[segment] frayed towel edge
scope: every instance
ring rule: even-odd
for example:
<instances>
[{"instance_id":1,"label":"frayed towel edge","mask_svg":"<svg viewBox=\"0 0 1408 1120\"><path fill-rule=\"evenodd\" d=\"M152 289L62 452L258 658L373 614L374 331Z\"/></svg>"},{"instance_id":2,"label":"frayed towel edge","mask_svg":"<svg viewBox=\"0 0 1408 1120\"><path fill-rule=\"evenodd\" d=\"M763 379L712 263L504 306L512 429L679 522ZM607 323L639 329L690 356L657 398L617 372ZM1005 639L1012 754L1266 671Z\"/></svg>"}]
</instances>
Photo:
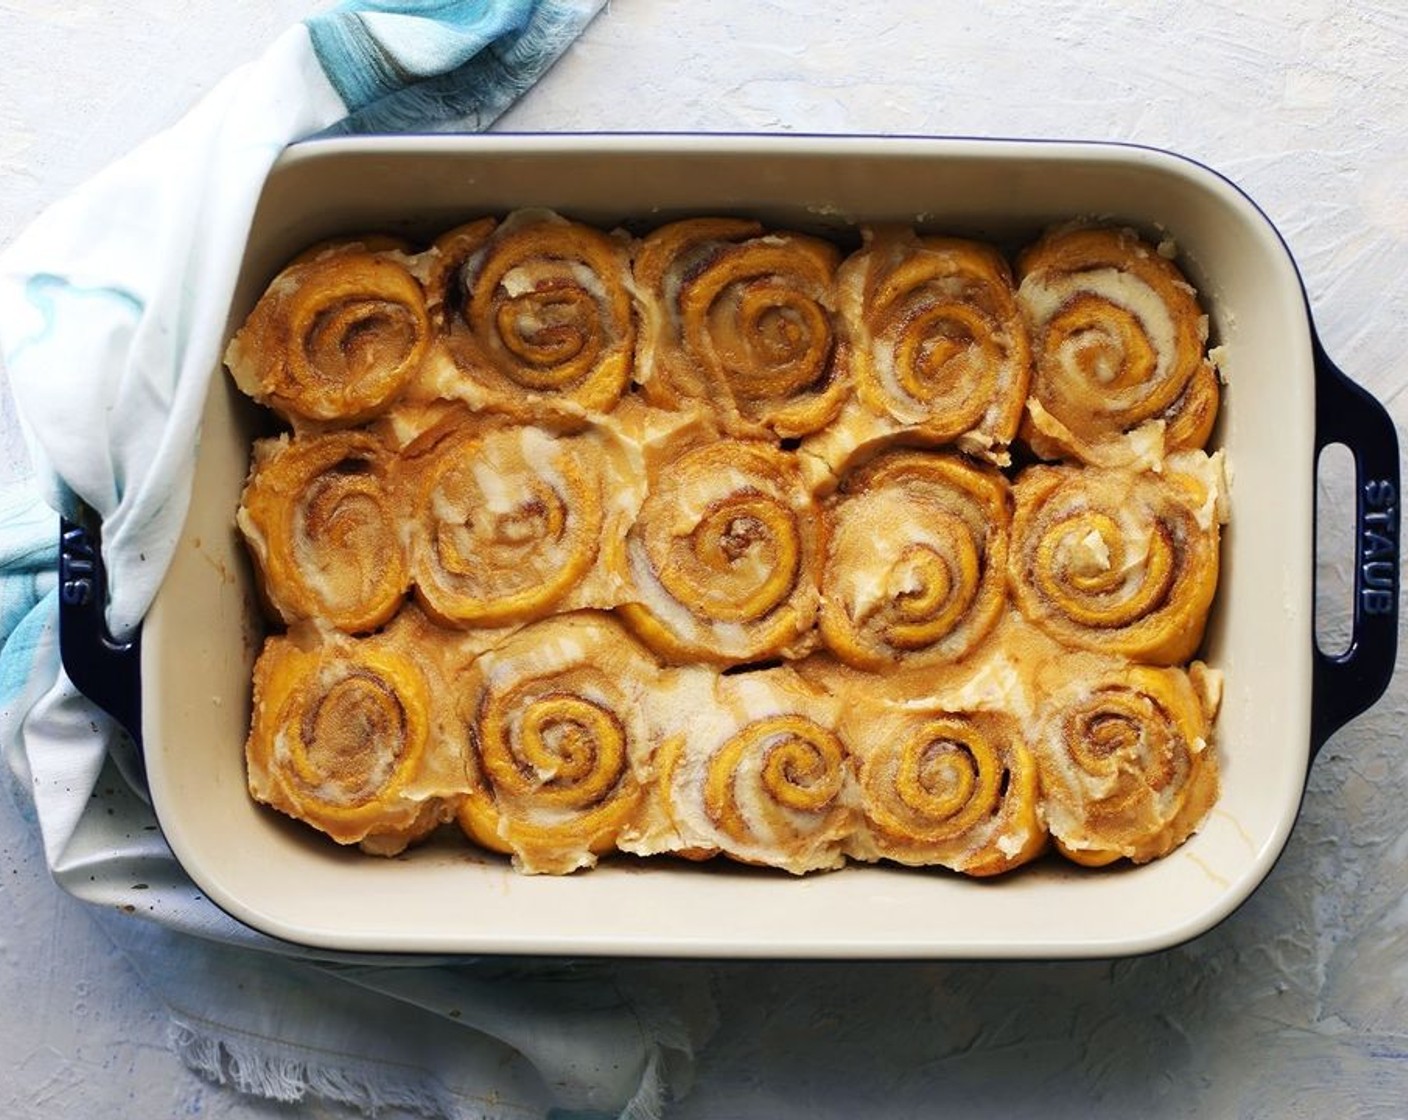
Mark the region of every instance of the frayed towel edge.
<instances>
[{"instance_id":1,"label":"frayed towel edge","mask_svg":"<svg viewBox=\"0 0 1408 1120\"><path fill-rule=\"evenodd\" d=\"M462 1113L448 1111L440 1096L421 1082L390 1076L379 1070L374 1078L365 1073L318 1063L291 1054L271 1055L245 1039L225 1035L173 1018L167 1035L172 1050L187 1068L208 1081L248 1095L289 1104L313 1097L352 1107L372 1117L389 1108L417 1113L432 1120L460 1120ZM653 1047L637 1089L620 1113L619 1120L662 1120L672 1098L664 1047ZM479 1120L497 1120L506 1115L481 1110Z\"/></svg>"},{"instance_id":2,"label":"frayed towel edge","mask_svg":"<svg viewBox=\"0 0 1408 1120\"><path fill-rule=\"evenodd\" d=\"M642 1076L640 1086L621 1113L619 1120L662 1120L667 1105L672 1098L666 1074L666 1067L661 1046L653 1047Z\"/></svg>"},{"instance_id":3,"label":"frayed towel edge","mask_svg":"<svg viewBox=\"0 0 1408 1120\"><path fill-rule=\"evenodd\" d=\"M449 1117L437 1095L419 1084L378 1073L375 1078L349 1069L314 1063L300 1056L268 1054L247 1040L218 1034L173 1018L167 1038L172 1049L189 1070L216 1084L230 1087L239 1092L284 1103L294 1103L311 1096L350 1106L372 1116L387 1108L405 1109L436 1120Z\"/></svg>"}]
</instances>

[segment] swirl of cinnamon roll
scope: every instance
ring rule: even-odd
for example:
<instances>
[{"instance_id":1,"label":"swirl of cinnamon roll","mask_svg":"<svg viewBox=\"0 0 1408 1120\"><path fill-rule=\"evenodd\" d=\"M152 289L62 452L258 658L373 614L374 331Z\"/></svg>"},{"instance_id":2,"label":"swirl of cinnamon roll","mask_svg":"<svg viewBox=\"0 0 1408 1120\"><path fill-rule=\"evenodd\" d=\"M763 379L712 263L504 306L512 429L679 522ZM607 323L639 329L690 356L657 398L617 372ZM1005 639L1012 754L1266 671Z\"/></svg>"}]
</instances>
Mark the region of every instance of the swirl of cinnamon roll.
<instances>
[{"instance_id":1,"label":"swirl of cinnamon roll","mask_svg":"<svg viewBox=\"0 0 1408 1120\"><path fill-rule=\"evenodd\" d=\"M1012 276L1006 261L991 245L949 237L923 236L907 231L867 231L865 247L846 261L839 280L846 326L851 337L857 395L866 408L893 428L935 443L955 442L972 452L1001 454L1017 432L1030 376L1030 351L1027 332L1017 306Z\"/></svg>"},{"instance_id":2,"label":"swirl of cinnamon roll","mask_svg":"<svg viewBox=\"0 0 1408 1120\"><path fill-rule=\"evenodd\" d=\"M883 858L914 866L937 865L977 877L1001 873L1032 859L1044 848L1046 833L1038 816L1038 770L1015 717L996 711L950 712L866 706L851 713L852 722L864 720L850 735L858 760L858 783L866 826L850 844L850 854L866 858Z\"/></svg>"},{"instance_id":3,"label":"swirl of cinnamon roll","mask_svg":"<svg viewBox=\"0 0 1408 1120\"><path fill-rule=\"evenodd\" d=\"M413 520L409 555L417 599L431 616L444 625L492 627L526 623L552 613L592 569L600 549L603 526L602 465L593 442L582 436L560 436L535 426L514 426L456 416L427 431L410 445L401 464Z\"/></svg>"},{"instance_id":4,"label":"swirl of cinnamon roll","mask_svg":"<svg viewBox=\"0 0 1408 1120\"><path fill-rule=\"evenodd\" d=\"M547 211L518 211L491 231L483 222L460 228L443 237L432 252L438 260L431 273L444 309L439 316L461 383L442 385L442 391L476 406L487 405L512 411L565 405L590 412L611 411L629 381L634 347L634 321L627 281L629 262L625 241Z\"/></svg>"},{"instance_id":5,"label":"swirl of cinnamon roll","mask_svg":"<svg viewBox=\"0 0 1408 1120\"><path fill-rule=\"evenodd\" d=\"M1217 376L1205 353L1208 325L1194 290L1177 266L1153 246L1128 229L1068 228L1047 235L1020 254L1018 300L1030 327L1034 353L1029 422L1023 434L1034 450L1045 458L1069 457L1105 466L1147 459L1148 424L1162 429L1162 445L1168 451L1203 447L1217 414L1219 391Z\"/></svg>"},{"instance_id":6,"label":"swirl of cinnamon roll","mask_svg":"<svg viewBox=\"0 0 1408 1120\"><path fill-rule=\"evenodd\" d=\"M737 861L781 868L796 874L843 865L842 840L854 829L853 776L848 753L837 731L839 704L805 684L787 669L712 678L710 695L698 697L674 716L678 724L655 756L656 796L665 803L660 815L669 824L652 835L623 840L622 848L644 854L668 851L700 860L721 853Z\"/></svg>"},{"instance_id":7,"label":"swirl of cinnamon roll","mask_svg":"<svg viewBox=\"0 0 1408 1120\"><path fill-rule=\"evenodd\" d=\"M674 222L647 235L634 256L633 278L643 306L644 322L637 373L647 402L672 410L712 400L726 430L743 436L771 432L787 439L820 429L837 413L847 389L832 321L832 292L840 254L831 244L793 232L769 233L758 223L741 219L705 218Z\"/></svg>"},{"instance_id":8,"label":"swirl of cinnamon roll","mask_svg":"<svg viewBox=\"0 0 1408 1120\"><path fill-rule=\"evenodd\" d=\"M717 663L739 662L780 655L788 651L812 626L817 606L815 513L792 454L760 442L722 440L697 446L655 470L647 496L625 542L633 597L619 609L623 618L644 641L662 655L679 660L697 659Z\"/></svg>"},{"instance_id":9,"label":"swirl of cinnamon roll","mask_svg":"<svg viewBox=\"0 0 1408 1120\"><path fill-rule=\"evenodd\" d=\"M1219 570L1219 521L1223 518L1219 456L1211 459L1197 451L1169 457L1163 475L1114 469L1043 466L1028 468L1014 485L1015 501L1009 567L1013 596L1023 615L1062 644L1157 664L1185 662L1198 648L1217 586Z\"/></svg>"},{"instance_id":10,"label":"swirl of cinnamon roll","mask_svg":"<svg viewBox=\"0 0 1408 1120\"><path fill-rule=\"evenodd\" d=\"M423 290L406 266L404 256L376 240L332 246L297 259L274 279L226 350L225 361L240 389L292 422L355 424L374 417L390 405L418 373L430 345L430 327Z\"/></svg>"},{"instance_id":11,"label":"swirl of cinnamon roll","mask_svg":"<svg viewBox=\"0 0 1408 1120\"><path fill-rule=\"evenodd\" d=\"M988 633L1005 607L1009 512L1009 487L998 472L977 467L955 455L903 451L884 455L847 477L827 512L821 588L820 633L827 646L844 662L865 669L934 664L960 659Z\"/></svg>"},{"instance_id":12,"label":"swirl of cinnamon roll","mask_svg":"<svg viewBox=\"0 0 1408 1120\"><path fill-rule=\"evenodd\" d=\"M358 843L379 854L394 854L451 816L463 781L462 767L437 758L432 740L431 683L410 653L378 639L354 639L333 633L319 640L305 634L269 638L255 666L253 717L246 750L250 791L256 799L319 829L343 845Z\"/></svg>"},{"instance_id":13,"label":"swirl of cinnamon roll","mask_svg":"<svg viewBox=\"0 0 1408 1120\"><path fill-rule=\"evenodd\" d=\"M443 337L451 332L462 313L469 295L465 285L467 267L483 249L499 224L494 218L484 217L459 225L439 235L420 260L421 279L426 293L427 310L435 332Z\"/></svg>"},{"instance_id":14,"label":"swirl of cinnamon roll","mask_svg":"<svg viewBox=\"0 0 1408 1120\"><path fill-rule=\"evenodd\" d=\"M316 618L352 634L374 630L387 622L401 605L410 585L388 450L368 432L345 431L257 441L251 470L236 518L255 564L264 598L285 623Z\"/></svg>"},{"instance_id":15,"label":"swirl of cinnamon roll","mask_svg":"<svg viewBox=\"0 0 1408 1120\"><path fill-rule=\"evenodd\" d=\"M558 616L522 630L499 647L481 655L456 680L479 780L461 805L457 819L467 835L491 849L512 854L516 869L527 872L559 874L594 865L598 855L611 849L619 831L635 812L643 792L637 770L651 746L651 731L643 712L642 697L656 674L656 666L612 617L592 611Z\"/></svg>"},{"instance_id":16,"label":"swirl of cinnamon roll","mask_svg":"<svg viewBox=\"0 0 1408 1120\"><path fill-rule=\"evenodd\" d=\"M1124 857L1138 864L1165 855L1190 837L1205 817L1218 793L1218 766L1210 728L1214 710L1195 682L1203 667L1197 663L1190 669L1118 665L1077 677L1068 669L1069 683L1051 693L1033 741L1041 776L1044 816L1060 851L1074 861L1098 867Z\"/></svg>"}]
</instances>

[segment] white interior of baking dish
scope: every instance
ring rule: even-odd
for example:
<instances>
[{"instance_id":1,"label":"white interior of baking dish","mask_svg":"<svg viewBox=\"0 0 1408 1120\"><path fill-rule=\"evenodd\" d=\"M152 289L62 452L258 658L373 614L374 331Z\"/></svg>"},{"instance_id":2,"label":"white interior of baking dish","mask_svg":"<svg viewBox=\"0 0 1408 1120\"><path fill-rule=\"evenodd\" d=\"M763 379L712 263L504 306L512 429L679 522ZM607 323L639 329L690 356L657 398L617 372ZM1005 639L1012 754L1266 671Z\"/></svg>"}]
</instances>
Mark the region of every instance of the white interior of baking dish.
<instances>
[{"instance_id":1,"label":"white interior of baking dish","mask_svg":"<svg viewBox=\"0 0 1408 1120\"><path fill-rule=\"evenodd\" d=\"M175 854L210 898L247 923L276 936L326 947L400 951L747 956L1008 957L1124 954L1170 945L1211 927L1256 888L1281 849L1297 811L1309 758L1312 571L1313 376L1308 318L1294 267L1270 224L1241 194L1206 169L1164 153L1116 146L958 140L647 136L643 137L494 137L333 141L293 148L276 166L259 205L229 321L233 331L287 258L321 237L378 229L428 235L480 214L543 205L600 225L629 220L641 229L686 214L742 213L794 228L852 236L857 221L898 220L1017 245L1054 221L1093 216L1168 232L1204 299L1230 382L1215 441L1228 450L1234 521L1224 536L1222 581L1204 656L1227 675L1219 732L1225 791L1202 831L1168 858L1143 867L1090 872L1052 859L994 881L976 882L946 872L863 865L803 879L726 864L610 860L591 872L563 878L517 876L504 860L445 839L388 862L346 850L254 803L246 793L243 756L252 664L262 632L233 516L248 460L253 412L221 375L215 379L205 419L191 511L177 559L145 626L142 656L145 746L154 806Z\"/></svg>"}]
</instances>

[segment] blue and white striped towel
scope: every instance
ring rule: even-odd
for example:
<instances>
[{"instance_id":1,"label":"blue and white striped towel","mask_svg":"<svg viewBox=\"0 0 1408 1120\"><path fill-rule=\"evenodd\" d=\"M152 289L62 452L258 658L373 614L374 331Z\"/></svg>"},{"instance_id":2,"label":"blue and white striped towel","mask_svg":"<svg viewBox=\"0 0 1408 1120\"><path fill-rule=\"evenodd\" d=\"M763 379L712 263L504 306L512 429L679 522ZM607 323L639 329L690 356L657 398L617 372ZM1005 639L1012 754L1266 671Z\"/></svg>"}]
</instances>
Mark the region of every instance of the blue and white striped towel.
<instances>
[{"instance_id":1,"label":"blue and white striped towel","mask_svg":"<svg viewBox=\"0 0 1408 1120\"><path fill-rule=\"evenodd\" d=\"M603 0L350 0L287 31L259 59L229 75L185 117L42 214L0 256L0 348L37 476L36 485L0 496L0 740L25 812L33 816L56 881L83 900L172 1011L173 1040L186 1062L216 1080L287 1101L312 1093L373 1109L393 1106L445 1118L570 1114L650 1116L686 1076L691 1045L708 1023L707 998L648 966L418 962L414 968L309 953L244 928L201 897L162 841L122 735L63 677L57 651L56 516L80 500L100 513L110 586L109 627L123 637L141 621L166 570L188 503L199 419L250 218L269 166L288 142L323 133L481 130L530 87L593 17Z\"/></svg>"}]
</instances>

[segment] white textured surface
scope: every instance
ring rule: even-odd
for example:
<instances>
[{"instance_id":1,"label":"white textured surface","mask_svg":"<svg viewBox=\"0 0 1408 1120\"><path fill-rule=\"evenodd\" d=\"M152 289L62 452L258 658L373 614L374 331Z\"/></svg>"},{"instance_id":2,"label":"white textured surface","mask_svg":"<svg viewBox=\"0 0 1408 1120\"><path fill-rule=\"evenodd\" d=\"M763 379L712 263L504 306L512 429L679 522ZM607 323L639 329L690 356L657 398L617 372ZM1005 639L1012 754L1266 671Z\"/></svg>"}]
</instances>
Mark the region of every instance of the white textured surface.
<instances>
[{"instance_id":1,"label":"white textured surface","mask_svg":"<svg viewBox=\"0 0 1408 1120\"><path fill-rule=\"evenodd\" d=\"M1397 0L1290 0L1209 5L1182 0L1130 4L894 2L828 6L804 0L614 0L576 47L500 127L531 130L618 129L896 132L1127 140L1171 148L1209 163L1246 188L1283 232L1302 271L1328 351L1408 428L1408 268L1408 7ZM1282 861L1253 900L1218 929L1183 948L1131 961L1058 964L708 966L717 985L723 1021L680 1117L803 1116L1404 1117L1408 1089L1408 674L1400 671L1386 700L1334 739L1315 766L1300 822ZM284 0L237 6L205 0L0 1L0 240L67 188L177 115L204 89L317 4ZM0 1108L4 1117L313 1116L334 1113L243 1102L186 1074L164 1048L164 1015L77 905L50 888L34 834L8 799L0 799ZM1320 563L1334 605L1343 605L1350 558L1342 540ZM21 462L6 405L0 477L13 477ZM878 1049L876 1024L905 1024L898 1048Z\"/></svg>"}]
</instances>

